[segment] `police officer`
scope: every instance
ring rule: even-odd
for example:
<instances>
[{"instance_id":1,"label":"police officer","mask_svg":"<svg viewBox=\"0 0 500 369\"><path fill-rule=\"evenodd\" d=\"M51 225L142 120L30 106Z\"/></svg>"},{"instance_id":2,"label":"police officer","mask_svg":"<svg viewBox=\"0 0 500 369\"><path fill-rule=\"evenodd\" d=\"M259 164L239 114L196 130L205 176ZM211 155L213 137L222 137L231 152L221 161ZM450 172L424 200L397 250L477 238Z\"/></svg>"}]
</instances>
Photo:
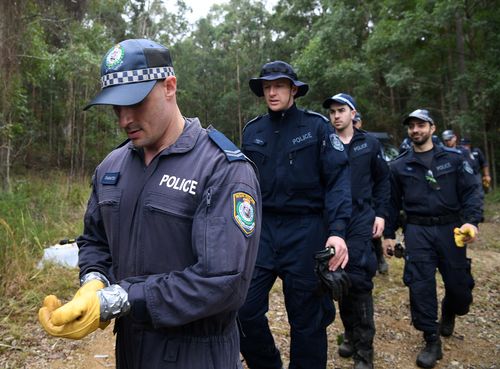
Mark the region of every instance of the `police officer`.
<instances>
[{"instance_id":1,"label":"police officer","mask_svg":"<svg viewBox=\"0 0 500 369\"><path fill-rule=\"evenodd\" d=\"M452 129L448 129L444 131L443 131L441 136L445 146L452 148L456 148L458 143L457 141L457 137Z\"/></svg>"},{"instance_id":2,"label":"police officer","mask_svg":"<svg viewBox=\"0 0 500 369\"><path fill-rule=\"evenodd\" d=\"M54 296L48 296L39 312L39 320L50 335L61 337L80 339L115 318L117 369L212 368L242 368L239 353L239 342L236 315L245 298L258 248L261 212L259 185L253 167L233 144L214 128L202 129L198 118L184 118L176 103L176 80L169 50L156 42L143 39L129 39L121 42L110 49L104 58L101 69L102 92L87 105L112 105L120 126L128 136L128 140L109 154L97 168L93 177L93 187L84 220L84 233L78 238L81 287L73 299L64 305Z\"/></svg>"},{"instance_id":3,"label":"police officer","mask_svg":"<svg viewBox=\"0 0 500 369\"><path fill-rule=\"evenodd\" d=\"M389 270L389 266L384 256L382 246L382 240L380 235L377 237L373 237L372 240L375 252L377 259L377 265L378 263L377 269L380 274L387 274ZM353 127L356 129L361 130L363 125L362 116L360 112L356 111L353 121ZM384 155L383 151L381 146L382 155ZM389 159L384 159L387 160ZM345 341L345 336L344 339Z\"/></svg>"},{"instance_id":4,"label":"police officer","mask_svg":"<svg viewBox=\"0 0 500 369\"><path fill-rule=\"evenodd\" d=\"M446 147L453 148L460 152L469 163L473 170L476 175L481 172L480 171L479 165L475 158L472 154L470 148L459 144L458 138L452 129L447 130L443 131L442 135L443 141ZM479 178L480 180L480 175Z\"/></svg>"},{"instance_id":5,"label":"police officer","mask_svg":"<svg viewBox=\"0 0 500 369\"><path fill-rule=\"evenodd\" d=\"M472 147L470 138L465 137L460 138L460 146L470 151L471 155L477 168L476 170L479 181L483 184L483 190L487 192L491 184L491 180L488 161L482 151L477 147Z\"/></svg>"},{"instance_id":6,"label":"police officer","mask_svg":"<svg viewBox=\"0 0 500 369\"><path fill-rule=\"evenodd\" d=\"M354 128L353 121L356 116L356 108L355 101L349 94L339 93L324 100L323 107L328 110L331 123L342 142L349 159L351 173L352 214L347 230L346 242L348 247L349 259L346 269L352 284L348 294L339 301L340 314L345 329L343 342L339 348L339 355L343 357L354 357L354 369L373 369L373 341L375 333L374 315L372 291L373 287L373 281L377 268L377 260L372 238L381 238L384 228L390 194L389 171L386 161L382 157L380 144L378 140L364 131Z\"/></svg>"},{"instance_id":7,"label":"police officer","mask_svg":"<svg viewBox=\"0 0 500 369\"><path fill-rule=\"evenodd\" d=\"M453 148L460 152L469 163L473 170L477 180L477 184L479 188L480 192L481 199L484 200L484 192L481 186L481 170L479 162L476 158L472 153L470 149L470 144L468 147L463 145L459 144L458 138L453 130L450 129L443 131L442 136L444 142L447 147Z\"/></svg>"},{"instance_id":8,"label":"police officer","mask_svg":"<svg viewBox=\"0 0 500 369\"><path fill-rule=\"evenodd\" d=\"M347 264L348 256L344 237L351 210L348 163L344 148L337 135L333 134L326 118L319 114L297 108L295 99L307 93L308 85L298 80L296 73L290 65L282 61L274 61L263 65L259 77L249 80L250 89L259 97L264 96L269 112L248 122L243 133L243 151L258 167L262 194L263 210L262 231L255 270L246 301L239 314L242 326L241 341L242 354L250 369L280 369L283 365L268 324L266 316L269 306L269 293L277 277L282 280L286 308L291 329L290 368L325 369L327 360L327 339L326 328L334 319L334 306L329 297L318 293L319 282L314 272L314 253L327 247L335 249L335 255L330 261L329 266L332 271Z\"/></svg>"},{"instance_id":9,"label":"police officer","mask_svg":"<svg viewBox=\"0 0 500 369\"><path fill-rule=\"evenodd\" d=\"M417 356L416 365L425 368L432 368L442 356L441 341L439 335L450 336L453 332L456 315L466 315L472 300L472 290L475 284L471 274L471 262L466 253L467 248L454 240L454 228L465 243L473 242L477 235L477 226L482 216L482 203L471 166L457 150L434 145L431 136L436 128L433 120L426 109L418 109L407 116L403 123L407 126L409 136L413 143L412 148L390 163L391 177L391 200L388 220L384 233L384 252L388 255L394 249L397 218L401 208L406 214L406 224L404 231L406 249L403 282L409 287L412 322L416 329L422 331L426 344ZM442 302L442 317L439 325L435 273L437 268L440 272L444 281L445 295Z\"/></svg>"}]
</instances>

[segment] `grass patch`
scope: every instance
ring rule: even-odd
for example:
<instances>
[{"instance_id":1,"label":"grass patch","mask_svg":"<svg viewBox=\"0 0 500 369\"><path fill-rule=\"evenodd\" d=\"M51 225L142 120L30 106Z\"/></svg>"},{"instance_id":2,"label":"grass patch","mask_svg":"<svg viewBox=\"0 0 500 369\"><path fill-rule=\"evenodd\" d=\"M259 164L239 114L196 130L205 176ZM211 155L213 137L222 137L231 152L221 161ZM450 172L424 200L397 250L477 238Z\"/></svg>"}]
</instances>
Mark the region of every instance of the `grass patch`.
<instances>
[{"instance_id":1,"label":"grass patch","mask_svg":"<svg viewBox=\"0 0 500 369\"><path fill-rule=\"evenodd\" d=\"M36 312L47 291L66 295L72 284L77 282L78 271L65 269L55 266L47 266L41 270L37 269L37 265L43 254L43 249L58 242L62 238L72 238L80 234L83 228L83 216L90 191L89 181L71 182L63 173L49 173L44 176L32 176L13 179L13 193L0 193L0 317L0 331L16 336L15 326L22 326L27 316ZM73 293L75 285L71 289Z\"/></svg>"},{"instance_id":2,"label":"grass patch","mask_svg":"<svg viewBox=\"0 0 500 369\"><path fill-rule=\"evenodd\" d=\"M57 243L62 238L72 238L80 234L83 228L83 216L90 191L89 180L69 181L67 177L61 173L51 173L43 177L32 176L13 179L12 193L0 193L0 297L0 309L9 304L4 300L14 298L24 304L29 297L31 283L36 275L41 273L36 266L42 255L44 248Z\"/></svg>"}]
</instances>

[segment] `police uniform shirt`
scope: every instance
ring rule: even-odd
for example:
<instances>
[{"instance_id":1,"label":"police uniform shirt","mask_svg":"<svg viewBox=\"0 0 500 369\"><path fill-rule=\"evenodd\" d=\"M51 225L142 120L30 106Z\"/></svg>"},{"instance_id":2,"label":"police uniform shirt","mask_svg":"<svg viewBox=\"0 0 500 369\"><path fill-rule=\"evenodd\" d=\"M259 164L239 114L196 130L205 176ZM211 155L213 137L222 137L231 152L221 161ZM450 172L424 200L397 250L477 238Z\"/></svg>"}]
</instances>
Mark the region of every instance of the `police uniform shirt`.
<instances>
[{"instance_id":1,"label":"police uniform shirt","mask_svg":"<svg viewBox=\"0 0 500 369\"><path fill-rule=\"evenodd\" d=\"M368 202L372 202L376 215L383 218L387 218L387 206L390 195L389 170L387 163L383 158L380 144L378 140L365 131L355 128L353 137L350 142L346 147L351 168L352 197L354 201L361 199Z\"/></svg>"},{"instance_id":2,"label":"police uniform shirt","mask_svg":"<svg viewBox=\"0 0 500 369\"><path fill-rule=\"evenodd\" d=\"M434 145L432 163L429 169L416 157L413 149L406 151L390 163L391 179L391 199L389 209L389 216L384 233L384 237L395 239L395 232L398 224L399 210L403 209L408 216L412 215L426 217L446 216L452 214L463 214L463 221L476 225L482 220L482 202L480 198L479 187L471 165L458 150Z\"/></svg>"},{"instance_id":3,"label":"police uniform shirt","mask_svg":"<svg viewBox=\"0 0 500 369\"><path fill-rule=\"evenodd\" d=\"M322 213L325 208L328 215L329 234L344 237L346 227L351 211L351 198L348 162L344 147L337 135L333 133L326 118L320 114L297 108L295 104L286 111L274 112L269 110L268 114L255 118L244 127L242 150L258 167L262 195L263 211L280 214L293 214Z\"/></svg>"}]
</instances>

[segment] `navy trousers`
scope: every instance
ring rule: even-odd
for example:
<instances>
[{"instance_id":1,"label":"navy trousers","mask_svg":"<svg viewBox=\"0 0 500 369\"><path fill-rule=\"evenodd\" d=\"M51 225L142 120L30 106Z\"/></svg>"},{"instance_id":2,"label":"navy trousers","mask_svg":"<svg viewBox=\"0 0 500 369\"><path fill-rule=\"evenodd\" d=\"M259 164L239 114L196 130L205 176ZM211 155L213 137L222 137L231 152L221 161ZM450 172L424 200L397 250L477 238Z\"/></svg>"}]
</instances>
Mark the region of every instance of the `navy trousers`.
<instances>
[{"instance_id":1,"label":"navy trousers","mask_svg":"<svg viewBox=\"0 0 500 369\"><path fill-rule=\"evenodd\" d=\"M326 327L334 321L335 311L333 303L327 295L322 295L319 291L319 282L314 272L314 253L324 248L327 236L323 218L319 215L274 215L264 214L262 225L260 245L255 269L246 301L239 312L241 327L240 337L242 354L249 368L254 369L281 369L283 365L280 355L273 338L266 315L269 309L269 293L277 278L282 279L285 304L290 326L290 369L325 369L327 360L327 340Z\"/></svg>"},{"instance_id":2,"label":"navy trousers","mask_svg":"<svg viewBox=\"0 0 500 369\"><path fill-rule=\"evenodd\" d=\"M466 247L457 247L454 242L453 229L460 224L437 225L431 226L408 224L404 232L406 249L404 274L403 279L405 284L409 287L411 312L413 325L425 335L438 334L438 307L436 287L436 268L441 273L444 282L445 294L444 300L448 309L458 315L464 315L468 313L469 307L473 300L472 293L474 282L471 272L471 261L466 255Z\"/></svg>"}]
</instances>

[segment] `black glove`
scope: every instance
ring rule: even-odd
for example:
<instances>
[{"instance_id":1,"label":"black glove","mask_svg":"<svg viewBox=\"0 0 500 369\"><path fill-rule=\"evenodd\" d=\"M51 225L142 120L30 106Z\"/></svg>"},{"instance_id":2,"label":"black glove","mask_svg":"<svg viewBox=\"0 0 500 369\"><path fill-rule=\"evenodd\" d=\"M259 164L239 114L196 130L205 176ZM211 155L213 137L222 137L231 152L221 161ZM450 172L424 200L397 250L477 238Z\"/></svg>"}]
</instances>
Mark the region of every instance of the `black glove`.
<instances>
[{"instance_id":1,"label":"black glove","mask_svg":"<svg viewBox=\"0 0 500 369\"><path fill-rule=\"evenodd\" d=\"M340 267L334 271L329 271L329 261L335 254L335 249L331 248L326 248L326 249L315 253L315 272L319 278L322 290L328 293L333 300L340 301L344 295L346 295L351 284L350 280L346 272Z\"/></svg>"}]
</instances>

